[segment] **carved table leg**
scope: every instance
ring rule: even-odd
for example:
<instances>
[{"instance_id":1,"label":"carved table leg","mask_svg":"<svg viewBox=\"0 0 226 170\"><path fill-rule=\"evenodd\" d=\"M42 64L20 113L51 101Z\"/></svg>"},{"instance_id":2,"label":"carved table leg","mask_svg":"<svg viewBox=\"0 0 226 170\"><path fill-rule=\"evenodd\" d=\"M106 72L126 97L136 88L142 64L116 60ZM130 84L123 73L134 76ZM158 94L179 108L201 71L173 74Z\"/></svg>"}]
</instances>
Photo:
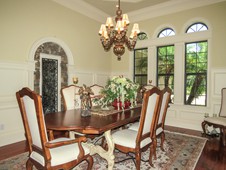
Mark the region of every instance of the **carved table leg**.
<instances>
[{"instance_id":1,"label":"carved table leg","mask_svg":"<svg viewBox=\"0 0 226 170\"><path fill-rule=\"evenodd\" d=\"M209 133L208 128L208 126L204 120L202 123L203 134L206 135Z\"/></svg>"},{"instance_id":2,"label":"carved table leg","mask_svg":"<svg viewBox=\"0 0 226 170\"><path fill-rule=\"evenodd\" d=\"M90 143L85 143L85 146L89 148L90 150L90 155L93 155L97 153L98 154L103 158L107 160L108 164L108 170L112 170L114 165L114 159L115 157L113 151L114 153L114 143L111 135L111 131L109 130L104 133L106 141L108 146L108 150L107 151L102 148L101 146L92 144Z\"/></svg>"}]
</instances>

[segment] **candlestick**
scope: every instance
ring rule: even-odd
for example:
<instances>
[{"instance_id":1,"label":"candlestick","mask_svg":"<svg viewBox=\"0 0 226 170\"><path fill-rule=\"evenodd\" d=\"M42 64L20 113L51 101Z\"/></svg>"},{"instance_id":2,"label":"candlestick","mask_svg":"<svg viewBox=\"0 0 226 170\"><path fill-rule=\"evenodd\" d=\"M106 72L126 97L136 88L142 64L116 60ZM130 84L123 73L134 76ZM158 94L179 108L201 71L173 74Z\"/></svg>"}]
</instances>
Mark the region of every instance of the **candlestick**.
<instances>
[{"instance_id":1,"label":"candlestick","mask_svg":"<svg viewBox=\"0 0 226 170\"><path fill-rule=\"evenodd\" d=\"M76 84L78 83L78 77L73 77L73 83Z\"/></svg>"}]
</instances>

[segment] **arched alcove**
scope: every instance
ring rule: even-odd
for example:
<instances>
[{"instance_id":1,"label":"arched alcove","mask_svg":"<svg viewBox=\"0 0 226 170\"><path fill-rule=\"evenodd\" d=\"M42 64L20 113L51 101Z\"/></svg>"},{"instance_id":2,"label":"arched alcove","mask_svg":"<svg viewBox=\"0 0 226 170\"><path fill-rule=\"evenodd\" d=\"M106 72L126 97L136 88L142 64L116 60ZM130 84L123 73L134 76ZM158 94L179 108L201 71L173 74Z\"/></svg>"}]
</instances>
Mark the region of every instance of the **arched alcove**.
<instances>
[{"instance_id":1,"label":"arched alcove","mask_svg":"<svg viewBox=\"0 0 226 170\"><path fill-rule=\"evenodd\" d=\"M73 58L69 49L66 45L66 44L59 40L54 38L48 38L40 40L33 45L30 55L30 60L34 62L35 63L34 80L34 91L42 95L43 97L43 101L44 113L53 112L60 110L60 108L62 108L60 92L60 88L68 85L68 64L72 65L73 59ZM41 59L42 54L44 54L44 56L48 56L48 60L45 60ZM45 72L45 79L43 80L43 78L42 73L44 74ZM57 64L54 64L55 62L59 65L57 67L53 66ZM54 73L50 74L53 70L54 69L56 69ZM55 82L53 81L57 81L60 83L52 83L50 82ZM44 67L43 68L43 63L44 61L46 66ZM45 86L45 89L42 89L42 86ZM57 56L59 60L55 60ZM53 63L53 64L52 66L51 63Z\"/></svg>"}]
</instances>

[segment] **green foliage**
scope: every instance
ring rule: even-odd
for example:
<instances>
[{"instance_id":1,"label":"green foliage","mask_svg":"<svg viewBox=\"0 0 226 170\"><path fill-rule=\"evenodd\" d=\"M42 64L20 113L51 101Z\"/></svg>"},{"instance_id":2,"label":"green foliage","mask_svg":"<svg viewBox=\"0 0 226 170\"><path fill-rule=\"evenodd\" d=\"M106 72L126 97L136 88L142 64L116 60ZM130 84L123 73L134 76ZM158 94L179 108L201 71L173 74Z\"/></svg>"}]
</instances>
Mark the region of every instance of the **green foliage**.
<instances>
[{"instance_id":1,"label":"green foliage","mask_svg":"<svg viewBox=\"0 0 226 170\"><path fill-rule=\"evenodd\" d=\"M110 103L114 101L114 100L118 98L119 99L122 101L127 101L125 100L131 101L131 99L135 100L139 86L138 84L132 82L130 79L122 77L123 76L116 76L107 81L107 85L105 87L101 92L102 93L104 97L103 98L103 103Z\"/></svg>"}]
</instances>

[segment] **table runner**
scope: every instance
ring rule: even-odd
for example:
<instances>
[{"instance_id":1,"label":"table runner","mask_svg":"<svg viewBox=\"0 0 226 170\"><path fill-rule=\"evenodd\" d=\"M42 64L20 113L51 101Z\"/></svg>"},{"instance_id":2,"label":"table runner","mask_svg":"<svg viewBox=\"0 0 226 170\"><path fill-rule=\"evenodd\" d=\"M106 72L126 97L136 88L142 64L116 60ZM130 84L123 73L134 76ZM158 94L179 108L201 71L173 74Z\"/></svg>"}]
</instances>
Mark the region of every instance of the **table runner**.
<instances>
[{"instance_id":1,"label":"table runner","mask_svg":"<svg viewBox=\"0 0 226 170\"><path fill-rule=\"evenodd\" d=\"M117 113L122 112L124 111L122 110L115 110L114 107L110 106L109 107L108 106L109 110L104 110L100 108L102 107L98 106L95 106L91 108L91 111L90 109L91 114L93 114L101 116L106 116ZM125 109L123 110L125 111L130 110L134 110L132 109L138 108L142 106L142 104L137 104L137 105L131 108Z\"/></svg>"}]
</instances>

